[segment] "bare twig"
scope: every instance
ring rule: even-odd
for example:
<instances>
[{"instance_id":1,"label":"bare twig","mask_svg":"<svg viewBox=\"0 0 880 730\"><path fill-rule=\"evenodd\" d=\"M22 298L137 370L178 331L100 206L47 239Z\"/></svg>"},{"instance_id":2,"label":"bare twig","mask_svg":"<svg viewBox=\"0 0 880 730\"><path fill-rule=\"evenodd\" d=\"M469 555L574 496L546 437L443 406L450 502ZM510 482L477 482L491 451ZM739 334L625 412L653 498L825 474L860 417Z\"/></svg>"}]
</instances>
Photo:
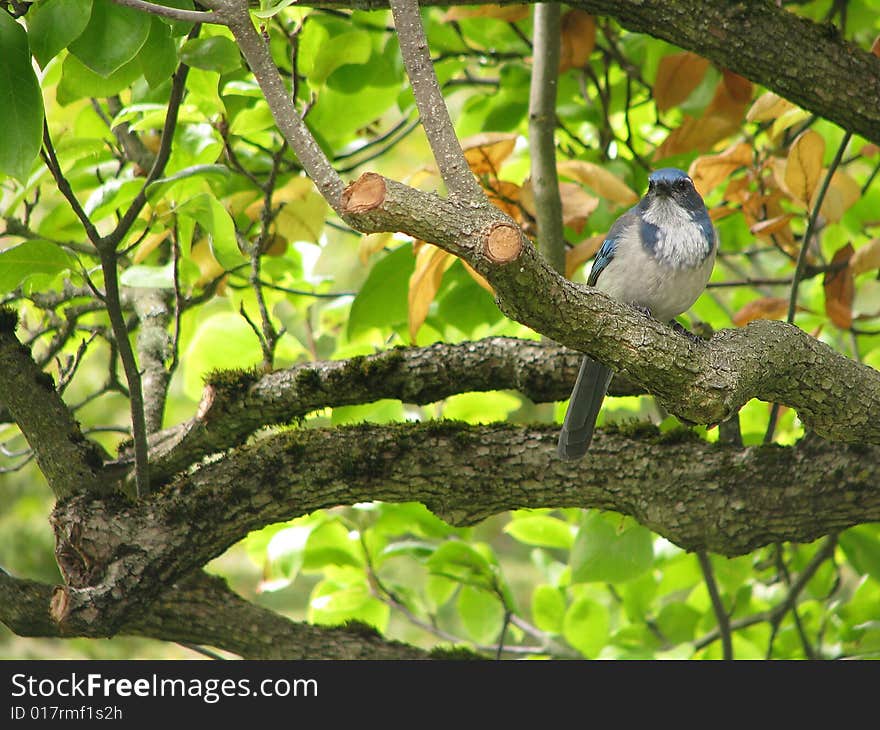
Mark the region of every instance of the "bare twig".
<instances>
[{"instance_id":1,"label":"bare twig","mask_svg":"<svg viewBox=\"0 0 880 730\"><path fill-rule=\"evenodd\" d=\"M722 642L723 659L728 660L733 659L732 639L729 615L724 605L715 580L714 573L708 553L703 550L696 552L718 624L718 629Z\"/></svg>"}]
</instances>

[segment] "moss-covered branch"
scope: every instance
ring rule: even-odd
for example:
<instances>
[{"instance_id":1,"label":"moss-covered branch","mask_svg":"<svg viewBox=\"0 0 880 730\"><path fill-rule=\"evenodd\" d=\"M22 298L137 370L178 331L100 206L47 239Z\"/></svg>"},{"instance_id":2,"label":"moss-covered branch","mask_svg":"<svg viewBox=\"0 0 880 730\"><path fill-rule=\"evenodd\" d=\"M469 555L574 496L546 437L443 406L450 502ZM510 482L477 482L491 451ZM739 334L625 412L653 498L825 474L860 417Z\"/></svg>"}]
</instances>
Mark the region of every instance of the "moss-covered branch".
<instances>
[{"instance_id":1,"label":"moss-covered branch","mask_svg":"<svg viewBox=\"0 0 880 730\"><path fill-rule=\"evenodd\" d=\"M777 541L808 541L855 524L880 519L880 451L875 448L835 445L815 439L793 447L737 447L706 443L685 433L660 436L652 428L624 434L600 430L588 459L573 465L555 458L556 426L472 426L451 422L293 430L270 436L236 450L133 506L116 499L81 495L58 505L54 514L59 563L68 582L53 598L53 616L66 631L82 632L97 619L107 629L121 626L146 609L167 587L227 549L253 529L327 507L374 500L423 502L434 512L453 524L470 524L511 508L564 506L593 507L624 512L683 547L734 556Z\"/></svg>"}]
</instances>

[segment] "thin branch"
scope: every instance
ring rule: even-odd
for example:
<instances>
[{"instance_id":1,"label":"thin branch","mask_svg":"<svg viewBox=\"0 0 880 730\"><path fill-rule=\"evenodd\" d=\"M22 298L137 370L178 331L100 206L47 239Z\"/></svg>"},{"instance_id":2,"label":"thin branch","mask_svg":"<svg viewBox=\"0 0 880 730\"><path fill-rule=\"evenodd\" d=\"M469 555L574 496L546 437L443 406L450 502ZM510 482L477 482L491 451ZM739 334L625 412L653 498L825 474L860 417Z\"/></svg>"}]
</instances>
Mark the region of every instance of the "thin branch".
<instances>
[{"instance_id":1,"label":"thin branch","mask_svg":"<svg viewBox=\"0 0 880 730\"><path fill-rule=\"evenodd\" d=\"M218 24L225 25L224 21L215 12L194 11L165 6L143 0L113 0L116 4L170 19L186 22Z\"/></svg>"},{"instance_id":2,"label":"thin branch","mask_svg":"<svg viewBox=\"0 0 880 730\"><path fill-rule=\"evenodd\" d=\"M697 554L701 569L713 607L718 625L718 629L722 642L723 659L728 660L733 660L732 639L729 616L719 593L712 566L708 553L701 550Z\"/></svg>"},{"instance_id":3,"label":"thin branch","mask_svg":"<svg viewBox=\"0 0 880 730\"><path fill-rule=\"evenodd\" d=\"M422 122L437 165L451 197L457 198L464 203L478 205L486 203L486 198L467 163L458 140L435 73L421 19L418 0L391 0L390 5L395 21L401 52Z\"/></svg>"},{"instance_id":4,"label":"thin branch","mask_svg":"<svg viewBox=\"0 0 880 730\"><path fill-rule=\"evenodd\" d=\"M538 230L538 248L551 265L560 273L565 273L565 246L562 215L562 207L556 165L555 129L557 92L560 56L560 5L555 3L538 3L534 10L534 40L535 48L530 87L529 106L529 136L531 159L531 178Z\"/></svg>"}]
</instances>

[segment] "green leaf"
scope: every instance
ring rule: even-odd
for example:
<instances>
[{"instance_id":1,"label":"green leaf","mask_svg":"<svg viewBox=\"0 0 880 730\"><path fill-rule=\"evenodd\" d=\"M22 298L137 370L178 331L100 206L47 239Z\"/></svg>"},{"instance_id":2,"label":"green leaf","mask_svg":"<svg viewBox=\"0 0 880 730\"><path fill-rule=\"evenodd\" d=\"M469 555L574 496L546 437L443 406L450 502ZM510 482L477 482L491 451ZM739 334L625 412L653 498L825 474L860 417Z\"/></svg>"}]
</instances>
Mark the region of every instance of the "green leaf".
<instances>
[{"instance_id":1,"label":"green leaf","mask_svg":"<svg viewBox=\"0 0 880 730\"><path fill-rule=\"evenodd\" d=\"M404 406L399 400L391 399L384 399L366 405L340 406L332 408L331 425L336 426L351 423L361 423L365 422L376 423L387 423L404 421Z\"/></svg>"},{"instance_id":2,"label":"green leaf","mask_svg":"<svg viewBox=\"0 0 880 730\"><path fill-rule=\"evenodd\" d=\"M64 59L62 66L62 73L57 92L57 101L63 106L67 105L74 101L84 98L103 98L114 95L131 85L142 73L140 63L136 58L106 77L100 75L91 70L72 54L68 54Z\"/></svg>"},{"instance_id":3,"label":"green leaf","mask_svg":"<svg viewBox=\"0 0 880 730\"><path fill-rule=\"evenodd\" d=\"M170 176L156 179L147 188L147 196L151 201L161 197L172 189L177 182L193 178L203 179L213 177L226 181L231 175L229 168L224 165L216 164L191 165Z\"/></svg>"},{"instance_id":4,"label":"green leaf","mask_svg":"<svg viewBox=\"0 0 880 730\"><path fill-rule=\"evenodd\" d=\"M57 244L42 240L29 240L0 252L0 292L7 292L13 290L25 281L28 277L38 274L44 274L55 275L70 268L73 262L72 257Z\"/></svg>"},{"instance_id":5,"label":"green leaf","mask_svg":"<svg viewBox=\"0 0 880 730\"><path fill-rule=\"evenodd\" d=\"M880 582L880 541L876 527L869 525L864 525L851 528L840 534L839 543L843 551L857 572L868 575Z\"/></svg>"},{"instance_id":6,"label":"green leaf","mask_svg":"<svg viewBox=\"0 0 880 730\"><path fill-rule=\"evenodd\" d=\"M459 586L457 582L439 575L429 574L425 581L425 595L431 609L435 612L449 601Z\"/></svg>"},{"instance_id":7,"label":"green leaf","mask_svg":"<svg viewBox=\"0 0 880 730\"><path fill-rule=\"evenodd\" d=\"M320 523L311 521L304 524L298 524L287 527L275 533L271 538L266 548L266 556L271 567L271 574L277 573L283 575L286 580L290 582L294 581L303 565L306 547L307 543L312 532Z\"/></svg>"},{"instance_id":8,"label":"green leaf","mask_svg":"<svg viewBox=\"0 0 880 730\"><path fill-rule=\"evenodd\" d=\"M189 66L222 73L233 71L241 67L241 59L238 46L233 40L225 36L213 36L211 37L189 39L183 46L180 52L180 59Z\"/></svg>"},{"instance_id":9,"label":"green leaf","mask_svg":"<svg viewBox=\"0 0 880 730\"><path fill-rule=\"evenodd\" d=\"M386 629L390 612L390 608L372 596L369 588L365 581L342 584L335 580L328 579L320 582L315 587L310 598L308 617L310 622L328 625L334 625L353 620L358 620L376 627L380 632Z\"/></svg>"},{"instance_id":10,"label":"green leaf","mask_svg":"<svg viewBox=\"0 0 880 730\"><path fill-rule=\"evenodd\" d=\"M23 27L14 21L6 12L0 11L0 92L0 128L3 136L0 145L0 172L10 175L24 183L27 179L39 153L42 137L44 111L40 87L32 66L27 35Z\"/></svg>"},{"instance_id":11,"label":"green leaf","mask_svg":"<svg viewBox=\"0 0 880 730\"><path fill-rule=\"evenodd\" d=\"M544 515L535 515L512 520L503 528L505 532L524 544L555 548L570 549L574 542L574 538L570 525L560 519Z\"/></svg>"},{"instance_id":12,"label":"green leaf","mask_svg":"<svg viewBox=\"0 0 880 730\"><path fill-rule=\"evenodd\" d=\"M485 644L494 642L500 633L504 618L504 610L497 597L484 590L465 585L461 588L456 604L462 624L470 637L477 643Z\"/></svg>"},{"instance_id":13,"label":"green leaf","mask_svg":"<svg viewBox=\"0 0 880 730\"><path fill-rule=\"evenodd\" d=\"M650 531L630 520L628 526L621 530L616 529L612 521L619 523L625 518L612 516L610 521L596 511L590 511L585 517L579 529L572 548L570 562L573 582L592 582L596 581L615 583L630 580L649 570L653 562L653 539Z\"/></svg>"},{"instance_id":14,"label":"green leaf","mask_svg":"<svg viewBox=\"0 0 880 730\"><path fill-rule=\"evenodd\" d=\"M106 78L134 59L149 36L152 20L147 13L118 5L109 0L94 0L88 24L81 34L70 44L69 49L84 65L99 75Z\"/></svg>"},{"instance_id":15,"label":"green leaf","mask_svg":"<svg viewBox=\"0 0 880 730\"><path fill-rule=\"evenodd\" d=\"M657 625L664 638L674 644L692 641L696 628L701 616L700 612L685 603L671 603L662 608L656 620Z\"/></svg>"},{"instance_id":16,"label":"green leaf","mask_svg":"<svg viewBox=\"0 0 880 730\"><path fill-rule=\"evenodd\" d=\"M170 27L157 17L153 17L149 36L137 56L141 71L150 87L155 88L168 81L176 70L178 63L177 47L172 37Z\"/></svg>"},{"instance_id":17,"label":"green leaf","mask_svg":"<svg viewBox=\"0 0 880 730\"><path fill-rule=\"evenodd\" d=\"M46 0L31 6L25 18L27 23L30 46L32 53L43 67L82 33L88 24L92 9L92 0Z\"/></svg>"},{"instance_id":18,"label":"green leaf","mask_svg":"<svg viewBox=\"0 0 880 730\"><path fill-rule=\"evenodd\" d=\"M532 616L536 626L543 631L557 634L563 632L563 623L566 611L566 602L562 592L553 586L545 584L537 585L532 593L531 606Z\"/></svg>"},{"instance_id":19,"label":"green leaf","mask_svg":"<svg viewBox=\"0 0 880 730\"><path fill-rule=\"evenodd\" d=\"M311 71L308 76L310 82L321 85L334 70L344 65L352 65L363 66L370 58L372 48L368 30L362 30L343 33L333 38L332 42L321 44L313 60ZM344 49L344 53L340 53L340 49ZM362 68L361 73L365 73Z\"/></svg>"},{"instance_id":20,"label":"green leaf","mask_svg":"<svg viewBox=\"0 0 880 730\"><path fill-rule=\"evenodd\" d=\"M174 288L174 266L173 261L169 261L165 266L135 265L130 267L123 271L120 277L120 282L123 286L151 288Z\"/></svg>"},{"instance_id":21,"label":"green leaf","mask_svg":"<svg viewBox=\"0 0 880 730\"><path fill-rule=\"evenodd\" d=\"M339 520L335 519L325 522L314 530L310 536L305 551L303 565L303 570L317 570L329 565L361 567L363 563L363 552L359 540L351 535L346 527Z\"/></svg>"},{"instance_id":22,"label":"green leaf","mask_svg":"<svg viewBox=\"0 0 880 730\"><path fill-rule=\"evenodd\" d=\"M199 323L180 363L183 370L184 391L187 397L198 402L202 394L204 378L212 371L236 366L246 367L259 361L260 355L259 343L253 331L241 315L237 313L225 311L218 313Z\"/></svg>"},{"instance_id":23,"label":"green leaf","mask_svg":"<svg viewBox=\"0 0 880 730\"><path fill-rule=\"evenodd\" d=\"M403 540L388 544L382 549L381 554L382 560L393 557L402 556L413 557L420 560L428 557L435 551L436 547L433 543L416 540Z\"/></svg>"},{"instance_id":24,"label":"green leaf","mask_svg":"<svg viewBox=\"0 0 880 730\"><path fill-rule=\"evenodd\" d=\"M231 217L221 202L209 194L201 194L177 207L178 214L187 216L196 220L208 234L212 252L219 263L226 269L231 269L243 262L243 256L238 246L236 238L235 227Z\"/></svg>"},{"instance_id":25,"label":"green leaf","mask_svg":"<svg viewBox=\"0 0 880 730\"><path fill-rule=\"evenodd\" d=\"M493 584L494 572L487 559L469 544L456 540L446 541L427 559L427 566L432 573L444 576L460 582L488 586Z\"/></svg>"},{"instance_id":26,"label":"green leaf","mask_svg":"<svg viewBox=\"0 0 880 730\"><path fill-rule=\"evenodd\" d=\"M124 179L120 178L111 178L93 191L83 206L84 210L92 221L98 221L113 214L133 201L143 185L143 181L135 178Z\"/></svg>"},{"instance_id":27,"label":"green leaf","mask_svg":"<svg viewBox=\"0 0 880 730\"><path fill-rule=\"evenodd\" d=\"M443 417L452 420L460 420L472 423L488 423L506 420L509 414L522 407L522 399L516 395L498 391L487 391L489 392L455 394L445 399L443 406Z\"/></svg>"},{"instance_id":28,"label":"green leaf","mask_svg":"<svg viewBox=\"0 0 880 730\"><path fill-rule=\"evenodd\" d=\"M596 658L608 641L610 622L608 611L603 605L589 598L582 597L575 600L569 607L565 614L563 622L563 634L567 642L588 658Z\"/></svg>"},{"instance_id":29,"label":"green leaf","mask_svg":"<svg viewBox=\"0 0 880 730\"><path fill-rule=\"evenodd\" d=\"M392 327L406 322L408 317L408 297L409 279L414 269L415 261L410 243L400 247L375 263L360 290L352 303L348 323L348 335L351 339L371 328Z\"/></svg>"}]
</instances>

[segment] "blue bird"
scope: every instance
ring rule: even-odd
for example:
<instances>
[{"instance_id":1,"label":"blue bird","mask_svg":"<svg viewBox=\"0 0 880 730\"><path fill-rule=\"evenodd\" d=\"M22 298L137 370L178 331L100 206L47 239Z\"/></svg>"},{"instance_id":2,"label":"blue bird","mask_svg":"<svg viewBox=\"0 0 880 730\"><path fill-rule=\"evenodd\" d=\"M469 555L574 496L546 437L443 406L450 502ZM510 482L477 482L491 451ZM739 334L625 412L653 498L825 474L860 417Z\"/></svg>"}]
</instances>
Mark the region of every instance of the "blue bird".
<instances>
[{"instance_id":1,"label":"blue bird","mask_svg":"<svg viewBox=\"0 0 880 730\"><path fill-rule=\"evenodd\" d=\"M639 203L617 219L596 255L587 282L615 299L643 310L661 321L669 321L689 309L705 288L713 267L717 248L717 236L703 201L687 173L675 168L662 168L650 174L648 190ZM575 383L558 442L557 454L563 459L579 459L585 454L591 442L596 420L612 376L612 369L585 355Z\"/></svg>"}]
</instances>

